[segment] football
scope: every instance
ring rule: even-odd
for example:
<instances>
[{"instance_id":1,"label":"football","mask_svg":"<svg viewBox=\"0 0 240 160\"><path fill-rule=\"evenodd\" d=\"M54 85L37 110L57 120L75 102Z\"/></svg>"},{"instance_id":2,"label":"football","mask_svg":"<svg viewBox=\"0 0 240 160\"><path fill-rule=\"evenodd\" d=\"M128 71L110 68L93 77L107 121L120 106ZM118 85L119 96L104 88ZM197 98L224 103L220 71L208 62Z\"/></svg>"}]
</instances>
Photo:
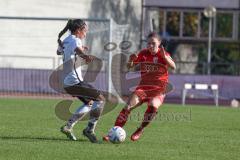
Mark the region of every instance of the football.
<instances>
[{"instance_id":1,"label":"football","mask_svg":"<svg viewBox=\"0 0 240 160\"><path fill-rule=\"evenodd\" d=\"M126 133L124 129L118 126L115 126L111 128L108 133L109 139L112 143L121 143L125 140L126 136Z\"/></svg>"}]
</instances>

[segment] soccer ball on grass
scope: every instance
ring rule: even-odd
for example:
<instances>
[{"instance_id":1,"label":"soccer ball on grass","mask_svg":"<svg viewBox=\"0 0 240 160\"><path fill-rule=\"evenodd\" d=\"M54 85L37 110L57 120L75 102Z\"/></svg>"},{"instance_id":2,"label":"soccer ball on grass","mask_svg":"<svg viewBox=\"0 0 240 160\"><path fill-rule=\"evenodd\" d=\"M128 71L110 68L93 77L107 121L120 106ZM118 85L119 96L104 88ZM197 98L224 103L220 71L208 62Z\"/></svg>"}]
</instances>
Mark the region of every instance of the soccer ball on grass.
<instances>
[{"instance_id":1,"label":"soccer ball on grass","mask_svg":"<svg viewBox=\"0 0 240 160\"><path fill-rule=\"evenodd\" d=\"M121 143L125 140L126 136L126 133L124 129L118 126L115 126L111 128L108 133L109 139L112 143Z\"/></svg>"}]
</instances>

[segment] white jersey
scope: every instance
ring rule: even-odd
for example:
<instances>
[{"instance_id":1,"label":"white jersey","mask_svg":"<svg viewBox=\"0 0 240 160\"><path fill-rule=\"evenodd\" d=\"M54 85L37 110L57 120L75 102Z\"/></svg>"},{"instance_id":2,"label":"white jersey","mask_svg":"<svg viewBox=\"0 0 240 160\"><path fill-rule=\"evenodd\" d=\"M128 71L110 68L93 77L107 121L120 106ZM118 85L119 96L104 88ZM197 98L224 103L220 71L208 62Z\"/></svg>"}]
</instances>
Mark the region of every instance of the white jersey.
<instances>
[{"instance_id":1,"label":"white jersey","mask_svg":"<svg viewBox=\"0 0 240 160\"><path fill-rule=\"evenodd\" d=\"M81 66L75 66L76 61L75 58L75 49L78 47L82 47L82 41L74 35L70 35L64 39L63 42L63 48L64 46L63 53L63 67L65 75L64 80L64 86L71 86L80 83L80 81L83 81ZM69 63L66 63L67 62Z\"/></svg>"}]
</instances>

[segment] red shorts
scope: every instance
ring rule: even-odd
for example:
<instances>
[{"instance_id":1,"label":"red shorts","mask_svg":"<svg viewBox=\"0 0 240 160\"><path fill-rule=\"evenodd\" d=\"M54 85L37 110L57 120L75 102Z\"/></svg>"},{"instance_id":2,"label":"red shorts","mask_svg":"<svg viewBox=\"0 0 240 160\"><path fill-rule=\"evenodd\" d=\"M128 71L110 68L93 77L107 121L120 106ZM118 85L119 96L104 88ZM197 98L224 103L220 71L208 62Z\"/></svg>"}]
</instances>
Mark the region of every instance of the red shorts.
<instances>
[{"instance_id":1,"label":"red shorts","mask_svg":"<svg viewBox=\"0 0 240 160\"><path fill-rule=\"evenodd\" d=\"M165 96L165 95L162 88L155 86L148 86L144 85L146 86L138 86L134 92L140 99L143 102L149 102L154 98L159 98L159 101L160 99L161 103L163 103Z\"/></svg>"}]
</instances>

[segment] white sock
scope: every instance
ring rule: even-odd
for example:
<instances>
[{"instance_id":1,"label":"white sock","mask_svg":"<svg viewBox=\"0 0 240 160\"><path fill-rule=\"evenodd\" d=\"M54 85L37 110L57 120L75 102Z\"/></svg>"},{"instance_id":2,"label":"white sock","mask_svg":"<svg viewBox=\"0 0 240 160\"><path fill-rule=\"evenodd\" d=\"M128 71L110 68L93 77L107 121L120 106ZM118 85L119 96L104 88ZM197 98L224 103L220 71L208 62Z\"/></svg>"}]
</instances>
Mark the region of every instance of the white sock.
<instances>
[{"instance_id":1,"label":"white sock","mask_svg":"<svg viewBox=\"0 0 240 160\"><path fill-rule=\"evenodd\" d=\"M66 126L70 129L72 129L76 123L86 115L91 109L92 108L88 105L84 104L83 105L79 107L68 121Z\"/></svg>"},{"instance_id":2,"label":"white sock","mask_svg":"<svg viewBox=\"0 0 240 160\"><path fill-rule=\"evenodd\" d=\"M104 101L94 101L94 102L91 109L90 114L90 119L88 123L88 127L87 127L89 132L94 132L95 129L99 118L102 112L104 105Z\"/></svg>"}]
</instances>

